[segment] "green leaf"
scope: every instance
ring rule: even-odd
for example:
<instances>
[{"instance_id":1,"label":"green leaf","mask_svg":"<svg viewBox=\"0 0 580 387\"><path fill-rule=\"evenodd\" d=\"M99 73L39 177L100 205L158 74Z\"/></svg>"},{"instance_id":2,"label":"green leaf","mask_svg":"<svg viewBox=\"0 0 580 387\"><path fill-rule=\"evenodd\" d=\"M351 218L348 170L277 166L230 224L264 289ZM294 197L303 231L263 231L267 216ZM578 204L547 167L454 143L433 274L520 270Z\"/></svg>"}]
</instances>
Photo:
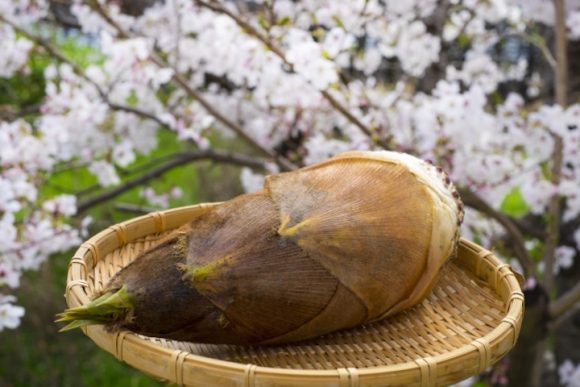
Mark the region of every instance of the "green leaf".
<instances>
[{"instance_id":1,"label":"green leaf","mask_svg":"<svg viewBox=\"0 0 580 387\"><path fill-rule=\"evenodd\" d=\"M283 26L291 24L292 20L289 16L285 16L285 17L278 19L279 20L275 23L279 26Z\"/></svg>"},{"instance_id":2,"label":"green leaf","mask_svg":"<svg viewBox=\"0 0 580 387\"><path fill-rule=\"evenodd\" d=\"M270 27L270 25L267 19L261 13L257 15L257 19L258 23L263 29L268 30Z\"/></svg>"},{"instance_id":3,"label":"green leaf","mask_svg":"<svg viewBox=\"0 0 580 387\"><path fill-rule=\"evenodd\" d=\"M528 213L530 209L528 205L525 201L518 186L509 192L505 197L501 205L501 210L505 213L516 218L521 217Z\"/></svg>"},{"instance_id":4,"label":"green leaf","mask_svg":"<svg viewBox=\"0 0 580 387\"><path fill-rule=\"evenodd\" d=\"M127 105L133 107L137 107L139 100L135 91L136 90L131 90L131 91L128 97L127 95L126 101Z\"/></svg>"},{"instance_id":5,"label":"green leaf","mask_svg":"<svg viewBox=\"0 0 580 387\"><path fill-rule=\"evenodd\" d=\"M344 28L345 26L343 21L338 16L334 15L332 17L333 21L334 20L338 27Z\"/></svg>"},{"instance_id":6,"label":"green leaf","mask_svg":"<svg viewBox=\"0 0 580 387\"><path fill-rule=\"evenodd\" d=\"M65 56L83 69L87 68L90 64L101 65L105 62L105 57L99 50L97 46L92 43L84 41L81 36L74 36L74 35L63 39L55 38L54 42Z\"/></svg>"},{"instance_id":7,"label":"green leaf","mask_svg":"<svg viewBox=\"0 0 580 387\"><path fill-rule=\"evenodd\" d=\"M60 330L62 332L87 325L96 324L104 324L114 322L124 318L133 307L132 297L124 285L121 289L114 293L107 293L92 301L86 305L74 308L68 309L57 315L57 322L71 322Z\"/></svg>"},{"instance_id":8,"label":"green leaf","mask_svg":"<svg viewBox=\"0 0 580 387\"><path fill-rule=\"evenodd\" d=\"M459 45L463 50L465 48L470 44L471 40L467 34L463 33L462 33L458 36L457 41Z\"/></svg>"}]
</instances>

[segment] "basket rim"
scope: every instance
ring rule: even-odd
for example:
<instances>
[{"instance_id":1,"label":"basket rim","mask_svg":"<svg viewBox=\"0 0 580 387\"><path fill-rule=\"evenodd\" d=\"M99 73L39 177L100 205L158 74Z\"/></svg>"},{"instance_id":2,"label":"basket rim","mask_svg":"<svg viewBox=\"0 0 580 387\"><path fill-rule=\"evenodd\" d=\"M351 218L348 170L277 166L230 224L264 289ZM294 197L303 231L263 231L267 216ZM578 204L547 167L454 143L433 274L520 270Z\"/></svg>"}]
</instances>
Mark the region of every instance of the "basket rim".
<instances>
[{"instance_id":1,"label":"basket rim","mask_svg":"<svg viewBox=\"0 0 580 387\"><path fill-rule=\"evenodd\" d=\"M172 349L157 344L127 330L123 330L113 333L105 332L101 326L90 326L82 328L84 333L92 339L97 345L111 353L120 360L128 363L146 373L150 373L124 359L123 353L126 346L131 345L155 352L159 355L174 362L176 367L170 372L163 375L153 373L152 376L179 384L183 383L184 367L216 369L220 372L234 373L241 377L246 385L259 377L269 377L279 380L298 378L309 383L347 380L352 385L357 385L360 378L373 377L412 372L419 375L420 385L434 385L437 377L437 369L455 358L474 355L479 358L479 368L481 372L491 364L491 347L513 335L510 349L515 345L523 317L524 299L519 281L511 266L503 262L490 251L462 237L458 248L468 250L479 257L475 270L477 277L482 266L480 262L487 261L495 273L495 293L501 282L509 291L509 295L503 299L507 307L502 320L487 334L469 343L445 353L396 364L359 368L342 368L318 370L277 368L211 358L180 350ZM154 212L113 225L96 234L80 245L70 261L68 271L65 297L68 307L84 305L90 301L86 290L90 264L96 262L99 258L124 245L148 235L168 231L185 223L177 219L184 214L193 218L197 213L220 203L204 203ZM102 344L102 336L115 343L113 347Z\"/></svg>"}]
</instances>

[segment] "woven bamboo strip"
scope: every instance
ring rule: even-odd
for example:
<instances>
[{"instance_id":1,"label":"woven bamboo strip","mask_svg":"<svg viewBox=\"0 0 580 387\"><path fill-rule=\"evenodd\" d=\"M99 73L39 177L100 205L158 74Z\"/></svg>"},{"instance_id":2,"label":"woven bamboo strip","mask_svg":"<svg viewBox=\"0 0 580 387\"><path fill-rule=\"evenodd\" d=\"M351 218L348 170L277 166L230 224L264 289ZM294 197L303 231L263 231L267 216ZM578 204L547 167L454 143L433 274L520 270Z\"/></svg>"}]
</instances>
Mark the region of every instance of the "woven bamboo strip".
<instances>
[{"instance_id":1,"label":"woven bamboo strip","mask_svg":"<svg viewBox=\"0 0 580 387\"><path fill-rule=\"evenodd\" d=\"M467 240L461 240L457 259L445 268L441 280L428 298L415 308L374 324L332 334L307 342L291 345L260 347L183 343L140 336L128 331L109 333L100 326L90 326L83 331L99 346L134 367L160 380L187 386L356 386L414 385L419 386L448 385L481 371L501 358L515 345L523 316L524 299L516 275L492 253ZM114 273L127 264L140 252L146 249L167 232L193 219L215 204L203 204L154 213L115 225L99 233L83 244L71 259L65 297L70 307L86 304Z\"/></svg>"}]
</instances>

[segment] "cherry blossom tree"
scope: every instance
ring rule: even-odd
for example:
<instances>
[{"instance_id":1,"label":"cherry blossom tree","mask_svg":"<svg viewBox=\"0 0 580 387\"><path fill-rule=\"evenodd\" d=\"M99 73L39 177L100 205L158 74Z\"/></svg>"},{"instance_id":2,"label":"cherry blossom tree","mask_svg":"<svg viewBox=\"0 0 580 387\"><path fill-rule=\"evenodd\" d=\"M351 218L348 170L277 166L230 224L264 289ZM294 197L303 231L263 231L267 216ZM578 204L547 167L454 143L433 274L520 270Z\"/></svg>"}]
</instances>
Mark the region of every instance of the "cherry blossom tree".
<instances>
[{"instance_id":1,"label":"cherry blossom tree","mask_svg":"<svg viewBox=\"0 0 580 387\"><path fill-rule=\"evenodd\" d=\"M77 1L64 5L42 0L5 0L0 5L0 80L27 77L35 58L44 58L42 101L37 107L13 102L0 107L0 330L16 328L25 310L9 292L19 286L23 271L37 269L51 254L80 244L91 221L86 211L141 185L141 196L154 206L163 207L181 191L157 193L147 183L175 169L204 159L239 166L242 185L248 192L259 187L265 174L299 167L350 149L388 149L413 153L446 169L460 188L467 210L463 235L495 250L527 277L528 313L520 341L508 366L490 371L495 384L539 385L548 334L556 334L580 310L580 284L558 287L561 276L580 274L580 105L571 98L568 51L580 38L580 1L437 0L357 0L345 2L322 0L258 0L252 1L180 0L125 2L99 0ZM98 183L87 198L85 190L47 194L43 187L64 170L79 170L93 175ZM157 148L160 133L167 133L185 149L142 165L130 177L123 173ZM63 33L90 47L92 54L80 62L62 50ZM577 383L580 359L561 359L561 383ZM530 360L537 372L529 373Z\"/></svg>"}]
</instances>

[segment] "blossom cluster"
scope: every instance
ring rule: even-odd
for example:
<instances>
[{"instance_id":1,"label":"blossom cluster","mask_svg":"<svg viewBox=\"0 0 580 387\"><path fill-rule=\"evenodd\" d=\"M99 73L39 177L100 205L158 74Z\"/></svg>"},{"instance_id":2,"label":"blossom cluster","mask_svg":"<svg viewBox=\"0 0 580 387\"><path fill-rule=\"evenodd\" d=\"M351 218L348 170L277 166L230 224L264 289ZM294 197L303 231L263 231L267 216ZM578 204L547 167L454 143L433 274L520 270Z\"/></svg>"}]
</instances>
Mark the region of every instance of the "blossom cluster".
<instances>
[{"instance_id":1,"label":"blossom cluster","mask_svg":"<svg viewBox=\"0 0 580 387\"><path fill-rule=\"evenodd\" d=\"M17 288L20 283L20 277L23 270L36 269L51 254L71 247L80 242L80 233L85 227L81 225L75 227L63 220L76 214L76 197L65 194L41 199L41 187L46 177L46 173L54 166L56 159L52 139L36 136L27 122L19 120L8 123L0 123L0 287ZM17 321L23 314L23 308L12 305L13 297L0 294L0 330L5 327L13 328L18 325Z\"/></svg>"},{"instance_id":2,"label":"blossom cluster","mask_svg":"<svg viewBox=\"0 0 580 387\"><path fill-rule=\"evenodd\" d=\"M494 49L514 36L523 36L532 23L553 24L553 11L539 12L532 11L547 2L512 2L505 0L452 0L443 4L437 0L275 1L254 1L247 9L236 2L217 2L224 13L190 0L156 2L137 16L125 15L116 2L74 2L70 9L79 24L79 32L98 54L88 64L54 59L44 68L45 90L39 113L33 118L0 121L0 292L18 287L23 270L36 269L50 254L78 245L90 220L78 215L75 191L49 196L43 187L64 168L86 169L103 189L123 183L120 171L132 165L139 155L147 155L157 148L159 131L167 131L191 148L208 149L235 137L238 127L262 149L279 153L296 164L316 162L348 149L377 149L377 139L383 139L391 149L410 152L444 167L458 185L474 192L499 212L508 198L517 197L525 214L542 215L554 194L564 198L563 222L580 217L580 105L528 104L538 96L543 80L522 54L514 58L493 56ZM50 52L21 32L43 35L49 3L37 0L8 0L0 4L0 79L27 73L29 57ZM478 212L467 211L464 228L465 235L487 245L503 236L503 228ZM16 327L23 311L11 295L0 295L0 329ZM580 229L574 233L575 246L558 246L554 271L567 270L580 249ZM556 137L564 143L561 182L553 184L550 172ZM164 207L181 192L159 193L144 187L140 197L156 207ZM579 8L569 1L569 39L580 38ZM244 168L239 176L247 191L259 187L264 176ZM525 86L520 92L503 93L500 88L511 81Z\"/></svg>"},{"instance_id":3,"label":"blossom cluster","mask_svg":"<svg viewBox=\"0 0 580 387\"><path fill-rule=\"evenodd\" d=\"M5 328L12 329L16 328L20 323L20 319L24 314L24 308L20 306L15 305L11 304L16 300L13 296L0 295L0 331L4 330Z\"/></svg>"},{"instance_id":4,"label":"blossom cluster","mask_svg":"<svg viewBox=\"0 0 580 387\"><path fill-rule=\"evenodd\" d=\"M520 5L526 17L530 19L550 26L554 26L555 14L555 9L552 1L533 0L513 0L513 3ZM565 2L566 10L566 26L569 39L574 40L580 39L580 2L576 0L569 0Z\"/></svg>"},{"instance_id":5,"label":"blossom cluster","mask_svg":"<svg viewBox=\"0 0 580 387\"><path fill-rule=\"evenodd\" d=\"M558 374L560 379L560 383L564 386L569 387L580 387L580 364L574 364L571 360L567 359L562 363L558 369Z\"/></svg>"},{"instance_id":6,"label":"blossom cluster","mask_svg":"<svg viewBox=\"0 0 580 387\"><path fill-rule=\"evenodd\" d=\"M146 200L150 204L154 206L165 209L169 207L169 199L175 199L180 198L183 194L183 193L180 187L175 186L168 192L160 193L156 193L152 187L147 187L141 190L141 197Z\"/></svg>"}]
</instances>

